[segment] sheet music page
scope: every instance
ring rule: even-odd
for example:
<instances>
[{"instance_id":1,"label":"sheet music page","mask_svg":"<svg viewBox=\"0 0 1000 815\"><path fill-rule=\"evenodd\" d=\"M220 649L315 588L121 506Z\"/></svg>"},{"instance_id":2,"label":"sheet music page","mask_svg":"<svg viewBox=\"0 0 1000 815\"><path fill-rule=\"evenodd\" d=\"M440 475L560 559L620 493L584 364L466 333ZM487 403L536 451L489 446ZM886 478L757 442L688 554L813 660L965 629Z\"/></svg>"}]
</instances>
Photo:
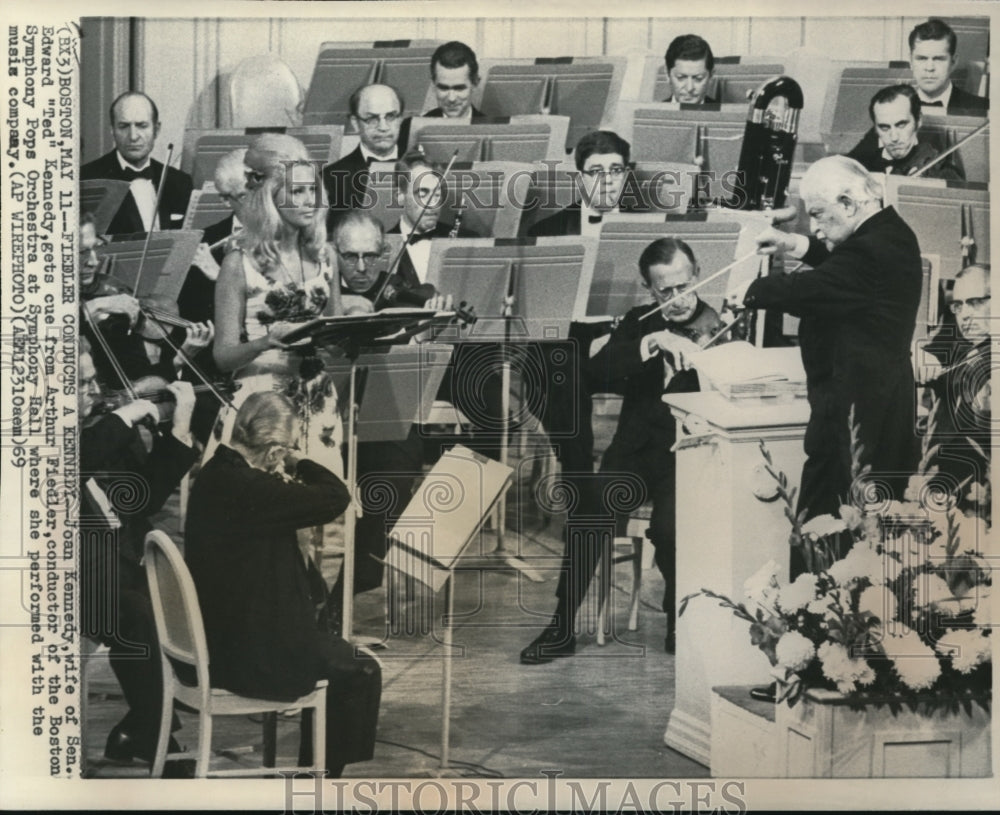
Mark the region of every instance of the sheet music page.
<instances>
[{"instance_id":1,"label":"sheet music page","mask_svg":"<svg viewBox=\"0 0 1000 815\"><path fill-rule=\"evenodd\" d=\"M495 670L456 682L455 694L483 719L453 722L455 744L479 734L505 744L509 755L530 754L522 777L486 773L494 759L493 747L468 757L463 775L365 777L363 765L339 779L151 780L137 761L128 777L89 777L83 743L102 744L114 721L89 722L87 691L87 673L96 649L79 635L80 436L78 398L80 167L113 149L107 108L118 92L141 88L158 102L160 121L154 158L163 161L169 143L178 167L186 129L231 127L230 79L241 61L256 54L273 53L284 60L306 93L322 43L356 44L374 51L374 42L460 40L470 44L483 62L510 60L532 65L537 57L613 57L631 61L617 92L622 103L649 101L636 98L647 66L662 66L663 50L676 35L699 31L718 53L782 59L787 73L800 77L807 103L799 123L798 143L822 154L822 137L833 113L825 98L826 83L846 64L907 60L907 32L929 16L1000 19L998 4L945 0L873 4L854 0L814 7L787 0L752 0L739 4L685 4L675 0L632 0L612 6L592 0L423 2L153 2L7 0L3 7L6 59L2 92L4 98L0 299L0 703L0 809L207 809L380 812L411 809L540 811L744 811L763 809L994 809L1000 797L996 774L999 730L992 719L992 775L982 778L939 778L938 760L952 760L951 772L961 771L954 753L927 752L934 773L908 762L909 779L713 777L707 764L679 755L662 742L672 706L675 671L664 652L660 603L643 600L641 629L658 627L659 647L621 661L614 682L653 684L657 699L639 712L648 732L618 734L622 740L641 740L644 757L685 762L693 774L682 777L615 766L615 743L594 744L595 765L616 769L577 777L563 770L557 748L531 754L532 744L554 736L548 723L573 705L579 725L622 714L616 701L582 693L571 699L559 689L585 657L529 669L517 663L517 651L545 622L540 612L525 613L523 575L507 574L503 626L520 626L523 640ZM383 687L381 726L425 752L438 751L437 726L407 712L410 700L395 681ZM743 377L754 369L725 346L715 352L722 367ZM550 549L545 602L553 601L561 548ZM995 221L974 234L980 261L988 261ZM423 686L438 689L439 663L421 665ZM526 733L510 733L513 716L535 710ZM499 694L515 687L520 695L512 708L498 708ZM422 66L405 68L394 81L427 75ZM563 743L579 739L565 722L556 734ZM185 718L185 738L192 745L195 719ZM988 132L990 158L997 161L996 137ZM594 126L615 127L614 110ZM358 143L354 135L344 137L344 154ZM539 456L538 468L554 467L548 454ZM979 88L990 86L987 59ZM391 671L392 649L380 657ZM586 653L599 653L591 637Z\"/></svg>"}]
</instances>

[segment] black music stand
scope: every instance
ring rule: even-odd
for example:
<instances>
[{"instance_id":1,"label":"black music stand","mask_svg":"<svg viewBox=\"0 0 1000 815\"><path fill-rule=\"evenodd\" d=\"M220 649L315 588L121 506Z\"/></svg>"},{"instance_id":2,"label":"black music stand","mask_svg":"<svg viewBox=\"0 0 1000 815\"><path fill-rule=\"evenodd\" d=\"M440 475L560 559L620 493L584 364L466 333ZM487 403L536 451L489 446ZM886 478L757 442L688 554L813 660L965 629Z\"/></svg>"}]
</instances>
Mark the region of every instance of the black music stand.
<instances>
[{"instance_id":1,"label":"black music stand","mask_svg":"<svg viewBox=\"0 0 1000 815\"><path fill-rule=\"evenodd\" d=\"M428 278L441 291L452 295L455 301L464 301L476 307L478 320L468 331L452 338L440 337L443 341L482 342L500 345L502 349L500 443L501 464L507 464L510 432L509 399L512 346L518 343L568 339L570 322L584 314L594 266L596 241L574 237L552 237L543 239L503 240L471 239L433 242ZM505 502L497 504L497 548L490 556L504 559L507 565L540 583L543 579L505 546Z\"/></svg>"},{"instance_id":2,"label":"black music stand","mask_svg":"<svg viewBox=\"0 0 1000 815\"><path fill-rule=\"evenodd\" d=\"M100 235L106 234L113 219L130 190L130 182L108 179L95 179L80 181L80 211L91 213L95 222L95 234Z\"/></svg>"},{"instance_id":3,"label":"black music stand","mask_svg":"<svg viewBox=\"0 0 1000 815\"><path fill-rule=\"evenodd\" d=\"M201 230L167 230L153 232L146 250L146 233L113 236L112 240L99 249L100 258L109 258L108 275L110 282L126 287L138 298L154 295L162 296L176 302L192 263L203 234Z\"/></svg>"},{"instance_id":4,"label":"black music stand","mask_svg":"<svg viewBox=\"0 0 1000 815\"><path fill-rule=\"evenodd\" d=\"M343 359L326 361L328 366L348 380L348 406L345 433L348 455L345 480L353 504L345 513L344 538L342 636L350 641L353 632L354 556L355 526L360 508L354 500L357 478L357 448L363 390L393 390L393 384L401 390L407 379L400 377L398 382L359 382L360 373L381 362L383 375L388 377L389 369L383 353L378 357L366 352L370 346L388 342L402 331L432 328L450 323L455 315L424 309L388 309L371 314L317 318L300 326L284 338L287 345L310 339L319 347L339 347L344 353ZM382 414L364 424L382 425L382 433L366 434L365 441L384 440L396 437L404 425L403 438L419 415L426 415L428 392L431 399L439 386L450 351L437 348L438 356L427 372L439 371L435 382L429 375L424 383L417 378L418 387L408 400L398 392L391 403L411 411L409 419L403 415L386 417L385 408L391 413L391 404L381 404Z\"/></svg>"}]
</instances>

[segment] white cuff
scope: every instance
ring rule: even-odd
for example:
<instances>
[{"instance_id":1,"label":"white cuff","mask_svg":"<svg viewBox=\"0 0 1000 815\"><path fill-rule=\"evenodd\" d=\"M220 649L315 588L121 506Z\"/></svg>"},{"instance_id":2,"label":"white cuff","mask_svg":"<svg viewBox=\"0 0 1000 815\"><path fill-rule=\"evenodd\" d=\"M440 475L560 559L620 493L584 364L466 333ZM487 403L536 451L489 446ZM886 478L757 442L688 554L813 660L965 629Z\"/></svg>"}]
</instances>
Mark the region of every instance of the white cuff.
<instances>
[{"instance_id":1,"label":"white cuff","mask_svg":"<svg viewBox=\"0 0 1000 815\"><path fill-rule=\"evenodd\" d=\"M658 351L649 351L649 338L654 334L650 334L643 337L640 342L640 357L642 362L645 362L654 356L658 355Z\"/></svg>"}]
</instances>

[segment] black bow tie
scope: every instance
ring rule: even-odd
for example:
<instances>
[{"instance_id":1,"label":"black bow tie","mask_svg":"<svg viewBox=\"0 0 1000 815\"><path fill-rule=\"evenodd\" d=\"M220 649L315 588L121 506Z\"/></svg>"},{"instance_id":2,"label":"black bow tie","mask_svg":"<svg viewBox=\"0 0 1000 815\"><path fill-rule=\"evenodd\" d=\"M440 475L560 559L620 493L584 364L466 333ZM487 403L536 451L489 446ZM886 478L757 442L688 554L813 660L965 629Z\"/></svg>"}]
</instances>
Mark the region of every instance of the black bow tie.
<instances>
[{"instance_id":1,"label":"black bow tie","mask_svg":"<svg viewBox=\"0 0 1000 815\"><path fill-rule=\"evenodd\" d=\"M431 239L435 236L433 230L420 233L412 233L410 240L410 245L413 245L422 241Z\"/></svg>"},{"instance_id":2,"label":"black bow tie","mask_svg":"<svg viewBox=\"0 0 1000 815\"><path fill-rule=\"evenodd\" d=\"M366 165L370 167L374 162L384 162L389 163L394 162L398 159L396 157L392 156L385 158L380 158L374 155L368 155L365 157Z\"/></svg>"},{"instance_id":3,"label":"black bow tie","mask_svg":"<svg viewBox=\"0 0 1000 815\"><path fill-rule=\"evenodd\" d=\"M154 175L152 165L148 164L142 171L137 171L130 167L123 168L123 179L130 182L138 178L142 178L154 183Z\"/></svg>"},{"instance_id":4,"label":"black bow tie","mask_svg":"<svg viewBox=\"0 0 1000 815\"><path fill-rule=\"evenodd\" d=\"M588 218L588 223L593 224L601 223L603 219L603 215L589 215Z\"/></svg>"},{"instance_id":5,"label":"black bow tie","mask_svg":"<svg viewBox=\"0 0 1000 815\"><path fill-rule=\"evenodd\" d=\"M921 107L939 107L944 108L943 100L938 100L933 102L929 102L921 101Z\"/></svg>"}]
</instances>

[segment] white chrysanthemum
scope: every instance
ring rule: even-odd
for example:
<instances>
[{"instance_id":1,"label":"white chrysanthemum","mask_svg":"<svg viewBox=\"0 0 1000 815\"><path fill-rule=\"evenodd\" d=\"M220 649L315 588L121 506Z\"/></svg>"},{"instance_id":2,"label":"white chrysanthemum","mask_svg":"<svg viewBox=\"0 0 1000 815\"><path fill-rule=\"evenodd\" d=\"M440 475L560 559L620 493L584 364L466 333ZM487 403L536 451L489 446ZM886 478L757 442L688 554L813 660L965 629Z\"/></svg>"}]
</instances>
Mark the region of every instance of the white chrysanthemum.
<instances>
[{"instance_id":1,"label":"white chrysanthemum","mask_svg":"<svg viewBox=\"0 0 1000 815\"><path fill-rule=\"evenodd\" d=\"M830 576L839 585L844 585L866 577L872 585L883 585L886 581L886 575L887 565L883 556L878 554L873 547L862 541L858 541L845 557L833 563L827 571Z\"/></svg>"},{"instance_id":2,"label":"white chrysanthemum","mask_svg":"<svg viewBox=\"0 0 1000 815\"><path fill-rule=\"evenodd\" d=\"M801 530L803 535L812 535L818 537L824 537L845 531L847 527L845 521L830 514L822 514L811 519L803 525Z\"/></svg>"},{"instance_id":3,"label":"white chrysanthemum","mask_svg":"<svg viewBox=\"0 0 1000 815\"><path fill-rule=\"evenodd\" d=\"M806 610L810 613L818 615L826 615L832 602L831 598L827 596L821 596L809 602L806 607Z\"/></svg>"},{"instance_id":4,"label":"white chrysanthemum","mask_svg":"<svg viewBox=\"0 0 1000 815\"><path fill-rule=\"evenodd\" d=\"M894 620L898 612L898 601L891 589L886 586L871 586L862 591L858 600L858 612L867 612L876 616L883 621Z\"/></svg>"},{"instance_id":5,"label":"white chrysanthemum","mask_svg":"<svg viewBox=\"0 0 1000 815\"><path fill-rule=\"evenodd\" d=\"M849 693L855 690L858 684L865 685L870 684L875 678L874 672L865 660L851 658L845 646L839 643L825 642L819 647L817 654L821 662L824 676L837 684L838 690L843 693Z\"/></svg>"},{"instance_id":6,"label":"white chrysanthemum","mask_svg":"<svg viewBox=\"0 0 1000 815\"><path fill-rule=\"evenodd\" d=\"M896 671L903 683L914 690L922 690L932 686L940 674L940 665L934 650L927 645L914 630L908 628L898 635L887 634L881 642L887 656L891 660Z\"/></svg>"},{"instance_id":7,"label":"white chrysanthemum","mask_svg":"<svg viewBox=\"0 0 1000 815\"><path fill-rule=\"evenodd\" d=\"M808 605L816 598L817 588L817 577L809 571L801 574L790 584L780 590L777 601L778 606L784 611L796 611Z\"/></svg>"},{"instance_id":8,"label":"white chrysanthemum","mask_svg":"<svg viewBox=\"0 0 1000 815\"><path fill-rule=\"evenodd\" d=\"M777 575L782 568L772 558L744 582L744 593L746 598L761 605L768 607L772 604L778 589Z\"/></svg>"},{"instance_id":9,"label":"white chrysanthemum","mask_svg":"<svg viewBox=\"0 0 1000 815\"><path fill-rule=\"evenodd\" d=\"M991 645L989 637L985 636L981 630L963 630L949 630L942 641L937 642L937 649L940 653L951 656L953 667L961 673L969 673L977 666L991 659Z\"/></svg>"},{"instance_id":10,"label":"white chrysanthemum","mask_svg":"<svg viewBox=\"0 0 1000 815\"><path fill-rule=\"evenodd\" d=\"M886 517L894 516L898 516L908 520L918 521L926 519L927 515L923 507L918 503L914 501L909 501L901 502L897 500L891 500L882 515Z\"/></svg>"},{"instance_id":11,"label":"white chrysanthemum","mask_svg":"<svg viewBox=\"0 0 1000 815\"><path fill-rule=\"evenodd\" d=\"M988 492L983 484L979 482L973 482L969 488L966 497L969 502L976 504L980 506L985 506L989 500Z\"/></svg>"},{"instance_id":12,"label":"white chrysanthemum","mask_svg":"<svg viewBox=\"0 0 1000 815\"><path fill-rule=\"evenodd\" d=\"M959 609L952 591L947 582L937 574L929 573L918 576L916 586L916 602L918 607L932 606L937 610L948 615L957 613Z\"/></svg>"},{"instance_id":13,"label":"white chrysanthemum","mask_svg":"<svg viewBox=\"0 0 1000 815\"><path fill-rule=\"evenodd\" d=\"M781 636L775 647L775 653L778 665L793 671L797 671L806 668L815 656L815 647L811 641L797 631L788 631Z\"/></svg>"},{"instance_id":14,"label":"white chrysanthemum","mask_svg":"<svg viewBox=\"0 0 1000 815\"><path fill-rule=\"evenodd\" d=\"M957 553L982 551L986 545L989 533L985 520L975 515L963 515L958 518L958 527L957 534L959 538Z\"/></svg>"},{"instance_id":15,"label":"white chrysanthemum","mask_svg":"<svg viewBox=\"0 0 1000 815\"><path fill-rule=\"evenodd\" d=\"M847 528L852 530L860 528L864 521L864 514L855 505L845 504L840 506L838 513L840 517L843 521Z\"/></svg>"},{"instance_id":16,"label":"white chrysanthemum","mask_svg":"<svg viewBox=\"0 0 1000 815\"><path fill-rule=\"evenodd\" d=\"M972 615L972 625L983 630L992 626L990 592L981 586Z\"/></svg>"}]
</instances>

